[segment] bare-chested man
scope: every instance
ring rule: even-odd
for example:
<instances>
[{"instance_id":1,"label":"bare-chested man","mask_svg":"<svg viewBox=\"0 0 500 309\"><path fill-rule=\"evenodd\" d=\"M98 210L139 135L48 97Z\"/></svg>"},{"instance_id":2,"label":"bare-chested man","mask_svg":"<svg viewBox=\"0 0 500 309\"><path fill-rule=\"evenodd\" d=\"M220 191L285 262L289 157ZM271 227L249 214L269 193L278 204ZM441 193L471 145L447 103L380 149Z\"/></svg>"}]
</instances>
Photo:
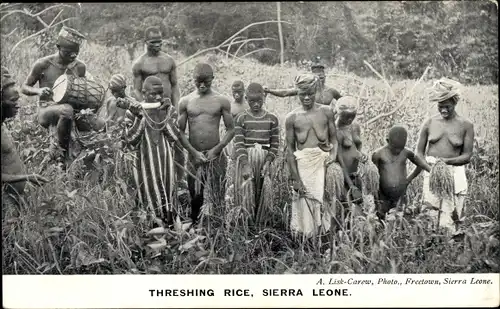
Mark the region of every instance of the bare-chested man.
<instances>
[{"instance_id":1,"label":"bare-chested man","mask_svg":"<svg viewBox=\"0 0 500 309\"><path fill-rule=\"evenodd\" d=\"M467 180L465 172L465 165L469 163L472 156L474 137L474 127L471 121L457 114L455 109L460 97L460 84L452 80L444 78L436 81L431 90L430 97L431 102L436 103L439 113L426 120L421 129L417 146L416 154L432 165L439 159L448 165L454 178L454 186L455 194L452 199L444 199L440 208L440 199L429 190L429 173L424 171L423 195L424 203L429 205L436 224L454 233L463 214L463 207L468 188ZM441 207L441 216L437 215Z\"/></svg>"},{"instance_id":2,"label":"bare-chested man","mask_svg":"<svg viewBox=\"0 0 500 309\"><path fill-rule=\"evenodd\" d=\"M26 174L25 166L21 159L12 139L11 135L4 123L5 120L16 117L18 107L17 103L19 99L19 93L14 80L6 68L2 66L1 71L1 163L1 168L2 172L1 176L2 190L2 209L3 219L11 216L6 216L7 212L17 216L19 208L19 197L23 194L27 180L28 181L35 184L42 184L47 182L48 180L37 174Z\"/></svg>"},{"instance_id":3,"label":"bare-chested man","mask_svg":"<svg viewBox=\"0 0 500 309\"><path fill-rule=\"evenodd\" d=\"M334 103L341 97L341 94L336 90L332 88L325 85L326 77L324 70L325 66L318 62L316 62L311 65L311 72L316 75L319 79L315 96L315 102L320 104L334 107ZM265 92L280 97L285 97L294 96L298 95L298 89L295 88L291 89L283 89L279 90L275 89L269 89L265 86Z\"/></svg>"},{"instance_id":4,"label":"bare-chested man","mask_svg":"<svg viewBox=\"0 0 500 309\"><path fill-rule=\"evenodd\" d=\"M190 175L188 175L188 184L191 197L191 218L194 224L198 221L202 205L220 207L224 201L226 168L227 162L223 150L226 145L230 142L234 135L234 126L231 111L231 104L230 99L211 89L212 82L214 78L213 69L207 63L198 63L195 68L193 76L197 90L181 99L179 103L179 116L178 123L181 134L185 134L186 125L189 124L189 144L187 148L189 154L188 169L192 174L202 178L200 183ZM220 139L219 125L222 117L227 133Z\"/></svg>"},{"instance_id":5,"label":"bare-chested man","mask_svg":"<svg viewBox=\"0 0 500 309\"><path fill-rule=\"evenodd\" d=\"M290 225L293 233L301 233L303 237L310 237L318 234L321 230L325 231L329 230L332 213L322 210L322 206L325 181L325 167L337 159L337 150L338 146L333 112L332 108L315 103L316 87L319 82L318 77L312 74L304 74L296 77L295 82L301 106L288 114L285 121L286 131L287 157L294 191L298 193L294 198L292 204L292 219Z\"/></svg>"},{"instance_id":6,"label":"bare-chested man","mask_svg":"<svg viewBox=\"0 0 500 309\"><path fill-rule=\"evenodd\" d=\"M177 108L180 96L180 92L178 83L176 63L172 57L166 53L162 51L162 34L159 28L155 27L148 27L145 31L145 35L146 51L134 61L132 69L134 78L134 90L133 95L139 102L143 101L142 86L145 80L149 76L154 76L159 77L162 81L164 89L163 96L171 100L172 105ZM179 142L177 140L174 144L174 161L177 163L175 167L179 182L180 187L178 191L179 196L187 195L187 187L184 168L185 162L185 158L184 151Z\"/></svg>"},{"instance_id":7,"label":"bare-chested man","mask_svg":"<svg viewBox=\"0 0 500 309\"><path fill-rule=\"evenodd\" d=\"M72 106L68 104L54 104L52 97L52 88L57 78L64 74L71 74L80 77L85 77L86 73L86 65L81 61L77 59L81 45L85 37L74 29L63 27L60 32L56 45L58 49L57 53L42 58L37 60L34 65L22 88L22 93L29 96L39 96L38 109L38 120L39 124L46 128L53 125L56 126L58 142L66 160L69 159L69 148L74 114L74 110ZM33 86L38 83L39 88Z\"/></svg>"}]
</instances>

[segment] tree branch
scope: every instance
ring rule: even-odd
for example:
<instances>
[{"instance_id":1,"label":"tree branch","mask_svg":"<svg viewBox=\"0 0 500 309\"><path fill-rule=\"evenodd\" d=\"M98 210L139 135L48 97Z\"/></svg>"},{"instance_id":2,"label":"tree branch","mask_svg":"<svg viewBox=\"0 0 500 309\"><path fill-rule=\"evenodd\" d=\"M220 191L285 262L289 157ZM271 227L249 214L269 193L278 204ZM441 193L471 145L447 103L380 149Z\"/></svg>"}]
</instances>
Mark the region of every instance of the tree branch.
<instances>
[{"instance_id":1,"label":"tree branch","mask_svg":"<svg viewBox=\"0 0 500 309\"><path fill-rule=\"evenodd\" d=\"M70 18L65 19L52 25L51 27L45 28L29 36L24 38L15 44L13 48L11 50L9 54L9 58L10 57L16 48L22 43L32 38L37 36L42 33L56 26L57 25L69 20L74 19L74 17L70 17Z\"/></svg>"},{"instance_id":2,"label":"tree branch","mask_svg":"<svg viewBox=\"0 0 500 309\"><path fill-rule=\"evenodd\" d=\"M269 40L277 40L273 38L251 38L253 39L248 39L244 41L241 41L242 44L239 47L235 53L235 55L237 55L243 46L252 41L256 41ZM238 43L237 41L236 43Z\"/></svg>"},{"instance_id":3,"label":"tree branch","mask_svg":"<svg viewBox=\"0 0 500 309\"><path fill-rule=\"evenodd\" d=\"M248 53L242 56L242 58L244 58L254 53L261 51L267 50L272 51L276 51L275 49L269 48L260 48L262 49L258 49Z\"/></svg>"},{"instance_id":4,"label":"tree branch","mask_svg":"<svg viewBox=\"0 0 500 309\"><path fill-rule=\"evenodd\" d=\"M416 87L423 79L431 67L429 66L428 65L424 72L420 78L414 85L410 91L407 96L405 96L397 106L392 110L386 113L378 115L364 123L366 124L364 125L368 125L384 117L389 116L393 114L405 104L406 99L410 98L414 91Z\"/></svg>"},{"instance_id":5,"label":"tree branch","mask_svg":"<svg viewBox=\"0 0 500 309\"><path fill-rule=\"evenodd\" d=\"M368 62L364 60L363 63L369 67L371 71L375 73L386 85L389 89L393 98L395 97L395 93L393 92L392 88L385 78L372 67Z\"/></svg>"}]
</instances>

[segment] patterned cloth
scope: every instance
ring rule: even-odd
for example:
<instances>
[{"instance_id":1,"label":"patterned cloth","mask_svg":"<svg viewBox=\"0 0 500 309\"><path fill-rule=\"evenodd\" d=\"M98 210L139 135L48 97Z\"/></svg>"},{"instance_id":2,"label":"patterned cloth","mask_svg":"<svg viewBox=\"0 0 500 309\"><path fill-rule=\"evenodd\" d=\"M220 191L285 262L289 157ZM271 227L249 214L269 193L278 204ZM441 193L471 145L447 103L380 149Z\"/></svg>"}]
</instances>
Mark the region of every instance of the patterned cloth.
<instances>
[{"instance_id":1,"label":"patterned cloth","mask_svg":"<svg viewBox=\"0 0 500 309\"><path fill-rule=\"evenodd\" d=\"M83 42L85 38L86 37L74 29L64 26L63 26L58 36L57 43L60 45L71 47L77 45L75 46L80 46Z\"/></svg>"},{"instance_id":2,"label":"patterned cloth","mask_svg":"<svg viewBox=\"0 0 500 309\"><path fill-rule=\"evenodd\" d=\"M455 98L455 102L457 101L460 95L460 91L461 85L460 83L450 79L446 78L442 78L436 81L430 89L429 98L431 102L441 102L451 98Z\"/></svg>"},{"instance_id":3,"label":"patterned cloth","mask_svg":"<svg viewBox=\"0 0 500 309\"><path fill-rule=\"evenodd\" d=\"M144 116L140 118L127 111L126 116L130 124L126 130L125 143L136 149L135 156L135 161L133 172L140 205L148 209L151 214L169 223L173 222L174 211L173 206L173 194L176 182L173 159L173 148L168 139L177 140L178 129L177 124L177 114L176 110L173 106L169 106L166 110L162 109L158 109L161 103L140 103L143 107ZM162 124L159 124L162 120L166 121Z\"/></svg>"},{"instance_id":4,"label":"patterned cloth","mask_svg":"<svg viewBox=\"0 0 500 309\"><path fill-rule=\"evenodd\" d=\"M120 74L116 74L112 76L109 82L109 89L111 90L115 90L120 89L126 87L126 80L124 76Z\"/></svg>"},{"instance_id":5,"label":"patterned cloth","mask_svg":"<svg viewBox=\"0 0 500 309\"><path fill-rule=\"evenodd\" d=\"M318 84L319 80L319 78L315 75L311 73L305 73L307 74L302 74L297 76L294 81L295 85L297 89L306 90L307 90L314 87Z\"/></svg>"},{"instance_id":6,"label":"patterned cloth","mask_svg":"<svg viewBox=\"0 0 500 309\"><path fill-rule=\"evenodd\" d=\"M337 115L342 112L356 113L358 108L358 104L356 98L352 96L344 96L339 99L336 103L336 109Z\"/></svg>"}]
</instances>

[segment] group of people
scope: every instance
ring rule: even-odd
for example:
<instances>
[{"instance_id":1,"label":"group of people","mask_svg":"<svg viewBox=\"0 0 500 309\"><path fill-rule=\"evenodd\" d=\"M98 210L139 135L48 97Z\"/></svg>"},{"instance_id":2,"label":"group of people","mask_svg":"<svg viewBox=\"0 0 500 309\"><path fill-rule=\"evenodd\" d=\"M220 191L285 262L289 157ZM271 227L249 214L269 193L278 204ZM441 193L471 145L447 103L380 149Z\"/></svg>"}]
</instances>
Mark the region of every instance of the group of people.
<instances>
[{"instance_id":1,"label":"group of people","mask_svg":"<svg viewBox=\"0 0 500 309\"><path fill-rule=\"evenodd\" d=\"M377 198L377 213L382 221L387 212L396 206L411 181L424 169L424 201L429 204L441 226L453 230L461 215L467 187L464 166L470 161L474 137L473 124L454 111L459 99L458 85L451 80L441 79L434 84L430 98L436 104L440 113L427 119L422 127L415 153L406 146L408 134L404 126L394 126L388 131L386 144L369 156L362 151L362 137L360 125L355 121L358 105L356 97L344 95L325 85L325 66L314 62L309 73L301 74L294 79L294 89L272 90L255 81L246 86L241 80L232 83L233 100L213 90L214 71L208 63L197 63L191 76L197 89L181 98L174 59L162 51L162 34L158 28L151 27L145 30L146 51L133 64L133 92L126 94L127 82L122 73L111 76L108 87L112 94L103 104L94 123L96 129L120 124L126 128L122 140L134 156L132 172L139 206L171 227L177 215L176 200L186 197L191 207L191 222L196 226L204 209L210 211L211 207L222 207L229 178L238 203L250 203L250 217L255 215L263 200L264 178L269 175L275 160L279 155L281 142L280 131L285 130L285 154L291 182L296 195L293 200L290 226L293 232L309 237L318 233L319 229L328 230L333 216L324 206L325 174L330 165L341 166L344 182L343 198L348 194L354 202L362 198L359 165L370 160L377 166L380 177L380 187ZM86 77L86 65L77 58L84 36L73 29L64 27L59 35L56 53L37 60L21 89L24 95L38 96L38 123L44 127L55 126L63 160L68 160L71 130L75 122L73 106L67 104L56 104L51 101L53 83L62 73ZM6 68L2 67L2 182L8 197L2 195L2 209L13 205L3 202L21 195L25 181L42 183L47 181L44 177L27 173L3 121L16 115L19 96L14 80ZM429 189L429 173L438 158L449 165L455 180L455 197L442 203ZM267 94L278 96L297 96L301 104L286 116L285 125L281 124L278 116L265 109ZM406 169L407 159L417 166L408 177ZM246 192L253 192L253 196L243 196ZM245 186L252 186L253 190L247 191ZM226 175L230 164L231 176Z\"/></svg>"}]
</instances>

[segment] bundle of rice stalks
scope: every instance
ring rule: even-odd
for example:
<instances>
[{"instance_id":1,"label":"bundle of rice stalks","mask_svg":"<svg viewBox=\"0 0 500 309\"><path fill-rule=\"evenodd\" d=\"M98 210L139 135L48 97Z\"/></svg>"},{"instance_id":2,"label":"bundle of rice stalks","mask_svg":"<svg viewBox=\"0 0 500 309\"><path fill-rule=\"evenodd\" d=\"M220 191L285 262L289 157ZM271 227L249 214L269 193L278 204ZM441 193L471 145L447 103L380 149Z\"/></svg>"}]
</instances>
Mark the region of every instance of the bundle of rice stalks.
<instances>
[{"instance_id":1,"label":"bundle of rice stalks","mask_svg":"<svg viewBox=\"0 0 500 309\"><path fill-rule=\"evenodd\" d=\"M264 178L262 186L262 189L260 198L260 202L257 209L255 221L258 225L264 225L267 217L272 206L273 200L273 188L271 179L269 172Z\"/></svg>"},{"instance_id":2,"label":"bundle of rice stalks","mask_svg":"<svg viewBox=\"0 0 500 309\"><path fill-rule=\"evenodd\" d=\"M442 160L438 160L433 166L430 172L429 184L429 188L432 193L441 199L449 199L453 197L454 193L454 179L449 167Z\"/></svg>"},{"instance_id":3,"label":"bundle of rice stalks","mask_svg":"<svg viewBox=\"0 0 500 309\"><path fill-rule=\"evenodd\" d=\"M329 165L326 169L325 180L325 193L328 201L334 201L335 198L340 200L342 195L344 194L344 176L342 168L339 164L334 162Z\"/></svg>"},{"instance_id":4,"label":"bundle of rice stalks","mask_svg":"<svg viewBox=\"0 0 500 309\"><path fill-rule=\"evenodd\" d=\"M363 188L362 187L363 194L368 195L372 195L377 196L379 189L379 185L380 177L377 166L370 160L368 160L360 164L359 168L359 172Z\"/></svg>"}]
</instances>

